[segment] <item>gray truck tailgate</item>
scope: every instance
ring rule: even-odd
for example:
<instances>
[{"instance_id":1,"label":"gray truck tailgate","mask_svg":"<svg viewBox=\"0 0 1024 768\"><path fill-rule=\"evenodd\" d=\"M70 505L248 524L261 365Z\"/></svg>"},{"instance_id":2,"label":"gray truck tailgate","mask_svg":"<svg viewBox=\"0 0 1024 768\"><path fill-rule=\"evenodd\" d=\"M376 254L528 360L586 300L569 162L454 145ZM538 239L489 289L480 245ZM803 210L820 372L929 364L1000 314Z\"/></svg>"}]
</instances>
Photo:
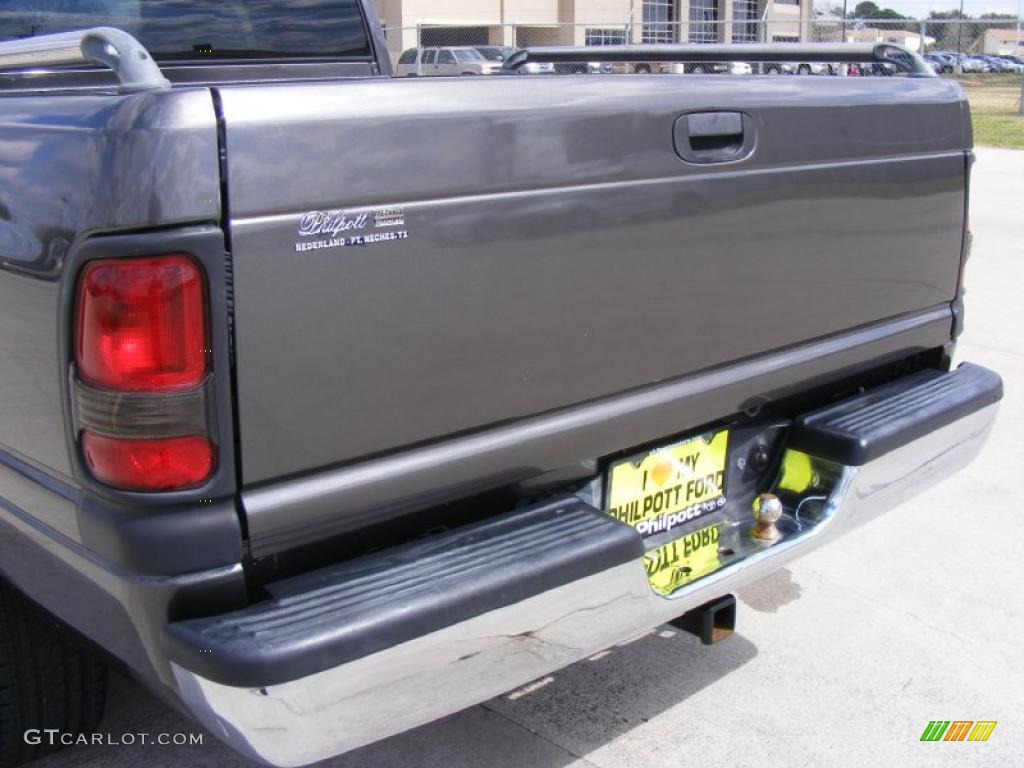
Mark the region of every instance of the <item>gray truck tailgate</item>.
<instances>
[{"instance_id":1,"label":"gray truck tailgate","mask_svg":"<svg viewBox=\"0 0 1024 768\"><path fill-rule=\"evenodd\" d=\"M247 485L332 466L625 391L952 301L960 268L969 129L959 88L941 79L662 76L524 77L398 80L222 87L234 278L238 403L243 479ZM724 162L686 163L677 152L679 117L706 112L741 113L750 154Z\"/></svg>"}]
</instances>

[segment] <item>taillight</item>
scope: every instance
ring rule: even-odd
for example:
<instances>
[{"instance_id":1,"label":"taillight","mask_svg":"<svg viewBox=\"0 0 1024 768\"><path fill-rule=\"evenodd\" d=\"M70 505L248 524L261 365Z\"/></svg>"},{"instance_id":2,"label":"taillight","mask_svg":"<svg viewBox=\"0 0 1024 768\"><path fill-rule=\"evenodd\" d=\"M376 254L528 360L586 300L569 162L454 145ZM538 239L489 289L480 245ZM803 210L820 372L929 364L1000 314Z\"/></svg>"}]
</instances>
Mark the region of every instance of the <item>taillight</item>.
<instances>
[{"instance_id":1,"label":"taillight","mask_svg":"<svg viewBox=\"0 0 1024 768\"><path fill-rule=\"evenodd\" d=\"M165 491L199 486L211 476L216 463L216 448L210 437L210 379L205 278L198 264L185 254L95 261L84 266L78 285L74 334L75 343L74 414L85 466L101 482L124 490Z\"/></svg>"},{"instance_id":2,"label":"taillight","mask_svg":"<svg viewBox=\"0 0 1024 768\"><path fill-rule=\"evenodd\" d=\"M90 385L125 391L153 391L164 392L196 388L206 376L206 333L203 279L198 266L186 256L173 256L132 260L109 260L93 262L84 267L79 286L76 348L75 352L78 375Z\"/></svg>"},{"instance_id":3,"label":"taillight","mask_svg":"<svg viewBox=\"0 0 1024 768\"><path fill-rule=\"evenodd\" d=\"M85 431L82 437L82 451L87 467L99 479L107 484L128 490L163 491L201 484L212 472L214 460L214 447L206 437L189 437L162 439L127 439L107 437Z\"/></svg>"}]
</instances>

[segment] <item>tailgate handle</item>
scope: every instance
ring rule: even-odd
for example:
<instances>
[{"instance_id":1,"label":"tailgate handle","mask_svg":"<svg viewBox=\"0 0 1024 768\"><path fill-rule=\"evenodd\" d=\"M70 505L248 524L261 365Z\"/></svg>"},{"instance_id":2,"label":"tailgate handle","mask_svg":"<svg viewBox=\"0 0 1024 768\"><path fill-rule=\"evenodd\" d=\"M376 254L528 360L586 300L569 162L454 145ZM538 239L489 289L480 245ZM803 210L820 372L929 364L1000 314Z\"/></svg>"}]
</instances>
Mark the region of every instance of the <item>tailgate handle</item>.
<instances>
[{"instance_id":1,"label":"tailgate handle","mask_svg":"<svg viewBox=\"0 0 1024 768\"><path fill-rule=\"evenodd\" d=\"M677 119L675 130L675 141L677 152L685 161L697 163L709 163L734 161L748 155L753 148L752 133L754 124L743 113L731 111L689 113Z\"/></svg>"},{"instance_id":2,"label":"tailgate handle","mask_svg":"<svg viewBox=\"0 0 1024 768\"><path fill-rule=\"evenodd\" d=\"M687 115L688 132L691 139L698 138L725 137L737 137L742 138L743 131L741 114L737 112L706 112Z\"/></svg>"}]
</instances>

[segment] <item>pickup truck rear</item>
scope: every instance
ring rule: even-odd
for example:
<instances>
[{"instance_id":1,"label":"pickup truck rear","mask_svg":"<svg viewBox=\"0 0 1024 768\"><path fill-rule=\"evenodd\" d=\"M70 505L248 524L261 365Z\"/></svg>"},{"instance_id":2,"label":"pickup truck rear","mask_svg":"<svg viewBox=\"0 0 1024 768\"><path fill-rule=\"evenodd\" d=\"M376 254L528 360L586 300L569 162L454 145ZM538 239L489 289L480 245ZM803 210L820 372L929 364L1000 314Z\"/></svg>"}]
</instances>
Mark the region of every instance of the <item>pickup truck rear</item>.
<instances>
[{"instance_id":1,"label":"pickup truck rear","mask_svg":"<svg viewBox=\"0 0 1024 768\"><path fill-rule=\"evenodd\" d=\"M502 74L471 78L395 78L371 3L323 0L316 25L252 4L245 25L206 2L187 2L171 34L153 2L134 14L83 9L73 30L60 14L17 12L0 50L0 442L0 705L0 768L40 755L25 730L92 731L102 710L102 661L117 664L241 752L281 767L308 764L471 706L670 620L715 641L732 629L730 593L930 486L973 459L989 433L1003 389L998 375L969 363L950 370L961 326L972 138L962 91L896 46L677 46L526 50L508 59ZM516 75L570 62L887 62L905 76L792 78L681 75Z\"/></svg>"}]
</instances>

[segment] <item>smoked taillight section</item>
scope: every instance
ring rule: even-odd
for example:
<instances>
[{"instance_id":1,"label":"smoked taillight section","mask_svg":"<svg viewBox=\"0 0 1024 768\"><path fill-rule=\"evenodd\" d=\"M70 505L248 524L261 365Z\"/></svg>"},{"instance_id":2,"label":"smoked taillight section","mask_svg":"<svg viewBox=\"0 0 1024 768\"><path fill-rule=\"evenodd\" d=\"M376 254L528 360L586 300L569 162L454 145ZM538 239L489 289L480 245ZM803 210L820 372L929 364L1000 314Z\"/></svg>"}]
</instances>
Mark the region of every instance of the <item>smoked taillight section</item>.
<instances>
[{"instance_id":1,"label":"smoked taillight section","mask_svg":"<svg viewBox=\"0 0 1024 768\"><path fill-rule=\"evenodd\" d=\"M100 260L87 263L79 276L76 298L74 336L73 411L84 465L99 482L124 490L160 492L199 487L210 478L216 466L217 448L210 434L212 397L206 280L200 265L186 254Z\"/></svg>"}]
</instances>

